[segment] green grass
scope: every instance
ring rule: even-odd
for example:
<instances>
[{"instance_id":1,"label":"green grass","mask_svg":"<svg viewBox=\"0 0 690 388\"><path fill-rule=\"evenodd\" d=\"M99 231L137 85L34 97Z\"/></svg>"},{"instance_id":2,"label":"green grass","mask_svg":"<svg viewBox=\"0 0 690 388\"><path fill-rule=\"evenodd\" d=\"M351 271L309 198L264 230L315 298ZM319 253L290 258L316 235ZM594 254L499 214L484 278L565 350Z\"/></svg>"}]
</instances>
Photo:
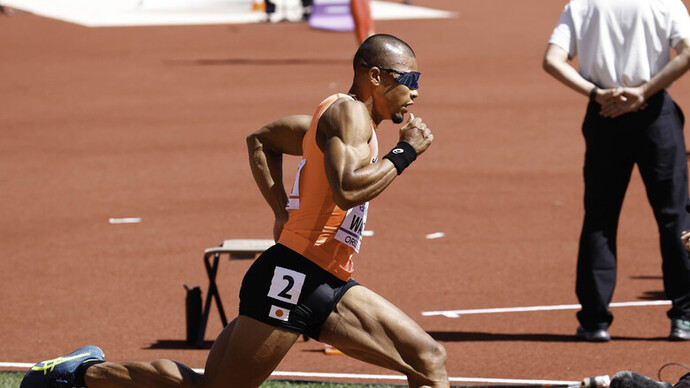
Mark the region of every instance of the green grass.
<instances>
[{"instance_id":1,"label":"green grass","mask_svg":"<svg viewBox=\"0 0 690 388\"><path fill-rule=\"evenodd\" d=\"M0 372L0 388L18 388L22 379L24 375L24 372Z\"/></svg>"},{"instance_id":2,"label":"green grass","mask_svg":"<svg viewBox=\"0 0 690 388\"><path fill-rule=\"evenodd\" d=\"M373 384L369 385L355 384L331 383L310 382L298 381L276 380L270 380L263 384L260 388L279 388L283 387L298 388L380 388L397 388L402 387L399 385L383 385ZM25 372L0 372L0 388L18 388Z\"/></svg>"}]
</instances>

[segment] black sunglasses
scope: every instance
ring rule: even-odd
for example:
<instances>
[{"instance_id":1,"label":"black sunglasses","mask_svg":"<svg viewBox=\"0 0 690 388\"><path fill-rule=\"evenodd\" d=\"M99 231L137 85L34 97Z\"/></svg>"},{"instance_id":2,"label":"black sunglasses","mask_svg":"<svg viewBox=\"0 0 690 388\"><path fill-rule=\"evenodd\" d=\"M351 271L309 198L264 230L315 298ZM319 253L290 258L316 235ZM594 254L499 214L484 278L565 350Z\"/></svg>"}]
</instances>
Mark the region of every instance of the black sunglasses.
<instances>
[{"instance_id":1,"label":"black sunglasses","mask_svg":"<svg viewBox=\"0 0 690 388\"><path fill-rule=\"evenodd\" d=\"M396 74L398 76L394 78L395 81L404 85L410 89L414 90L418 89L418 81L421 73L414 71L406 72L402 72L392 69L382 67L374 65L370 65L362 62L361 66L368 68L372 68L375 67L383 71Z\"/></svg>"}]
</instances>

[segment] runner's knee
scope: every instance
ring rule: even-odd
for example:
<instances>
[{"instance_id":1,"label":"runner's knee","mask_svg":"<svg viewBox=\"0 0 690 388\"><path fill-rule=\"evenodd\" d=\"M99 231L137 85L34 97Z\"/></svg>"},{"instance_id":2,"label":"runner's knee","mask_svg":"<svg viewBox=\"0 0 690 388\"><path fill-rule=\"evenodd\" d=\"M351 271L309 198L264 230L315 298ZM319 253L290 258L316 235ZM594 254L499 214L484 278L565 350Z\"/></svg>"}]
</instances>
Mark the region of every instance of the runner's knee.
<instances>
[{"instance_id":1,"label":"runner's knee","mask_svg":"<svg viewBox=\"0 0 690 388\"><path fill-rule=\"evenodd\" d=\"M441 376L445 376L445 372L447 357L446 349L440 344L431 338L430 337L421 348L417 355L417 360L413 363L413 367L420 373L427 377L430 380L436 380L437 377Z\"/></svg>"}]
</instances>

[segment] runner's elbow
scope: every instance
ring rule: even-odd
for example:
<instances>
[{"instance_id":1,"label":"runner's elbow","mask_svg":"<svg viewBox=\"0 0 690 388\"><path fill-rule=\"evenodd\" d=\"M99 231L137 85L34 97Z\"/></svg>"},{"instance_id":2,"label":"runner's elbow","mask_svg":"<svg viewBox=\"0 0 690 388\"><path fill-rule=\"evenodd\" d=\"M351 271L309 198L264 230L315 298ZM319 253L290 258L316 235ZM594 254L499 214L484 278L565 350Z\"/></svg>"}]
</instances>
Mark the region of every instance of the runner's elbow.
<instances>
[{"instance_id":1,"label":"runner's elbow","mask_svg":"<svg viewBox=\"0 0 690 388\"><path fill-rule=\"evenodd\" d=\"M258 136L256 133L252 133L246 137L246 142L248 151L252 152L258 148L261 148L261 143L258 138Z\"/></svg>"},{"instance_id":2,"label":"runner's elbow","mask_svg":"<svg viewBox=\"0 0 690 388\"><path fill-rule=\"evenodd\" d=\"M333 198L335 203L339 208L344 210L348 210L358 205L354 202L353 201L341 198L335 199L337 198Z\"/></svg>"},{"instance_id":3,"label":"runner's elbow","mask_svg":"<svg viewBox=\"0 0 690 388\"><path fill-rule=\"evenodd\" d=\"M339 192L333 191L333 201L340 209L347 210L360 205L367 201L358 200L356 196L346 192Z\"/></svg>"}]
</instances>

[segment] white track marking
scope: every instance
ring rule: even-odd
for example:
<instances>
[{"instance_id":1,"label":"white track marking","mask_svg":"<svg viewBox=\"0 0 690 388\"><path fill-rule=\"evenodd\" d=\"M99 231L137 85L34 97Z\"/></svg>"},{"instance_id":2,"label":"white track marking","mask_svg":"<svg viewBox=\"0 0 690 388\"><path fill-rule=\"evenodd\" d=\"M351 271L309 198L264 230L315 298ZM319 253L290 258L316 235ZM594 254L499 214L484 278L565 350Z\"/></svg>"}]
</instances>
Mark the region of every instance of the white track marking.
<instances>
[{"instance_id":1,"label":"white track marking","mask_svg":"<svg viewBox=\"0 0 690 388\"><path fill-rule=\"evenodd\" d=\"M327 373L301 372L282 372L276 371L270 376L275 377L307 377L326 378L349 379L382 380L406 380L406 377L402 375L383 375L361 374ZM581 382L573 381L536 380L505 379L489 378L455 377L449 377L450 382L465 382L480 383L503 384L562 384L575 385L579 386Z\"/></svg>"},{"instance_id":2,"label":"white track marking","mask_svg":"<svg viewBox=\"0 0 690 388\"><path fill-rule=\"evenodd\" d=\"M288 372L276 371L271 374L271 377L284 378L324 378L350 380L406 380L406 377L402 375L385 375L363 374L330 373L308 372ZM543 384L547 385L566 384L575 386L579 386L581 382L573 381L543 380L500 379L494 378L453 377L448 378L452 382L486 383L491 384ZM27 363L0 362L0 368L17 368L28 369L35 364ZM195 372L203 374L205 369L194 369Z\"/></svg>"},{"instance_id":3,"label":"white track marking","mask_svg":"<svg viewBox=\"0 0 690 388\"><path fill-rule=\"evenodd\" d=\"M140 223L142 219L137 217L128 217L126 218L110 218L109 221L110 224L121 224L136 223Z\"/></svg>"},{"instance_id":4,"label":"white track marking","mask_svg":"<svg viewBox=\"0 0 690 388\"><path fill-rule=\"evenodd\" d=\"M36 364L26 363L0 362L0 368L21 368L26 369L30 368Z\"/></svg>"},{"instance_id":5,"label":"white track marking","mask_svg":"<svg viewBox=\"0 0 690 388\"><path fill-rule=\"evenodd\" d=\"M463 315L478 314L503 313L514 312L548 311L553 310L558 310L581 309L581 304L571 304L569 305L535 306L522 307L504 308L475 309L461 310L432 311L422 312L422 316L436 316L440 315L450 318L458 318ZM612 303L608 307L628 307L647 306L670 305L672 301L664 300L659 300L655 301L624 302Z\"/></svg>"}]
</instances>

